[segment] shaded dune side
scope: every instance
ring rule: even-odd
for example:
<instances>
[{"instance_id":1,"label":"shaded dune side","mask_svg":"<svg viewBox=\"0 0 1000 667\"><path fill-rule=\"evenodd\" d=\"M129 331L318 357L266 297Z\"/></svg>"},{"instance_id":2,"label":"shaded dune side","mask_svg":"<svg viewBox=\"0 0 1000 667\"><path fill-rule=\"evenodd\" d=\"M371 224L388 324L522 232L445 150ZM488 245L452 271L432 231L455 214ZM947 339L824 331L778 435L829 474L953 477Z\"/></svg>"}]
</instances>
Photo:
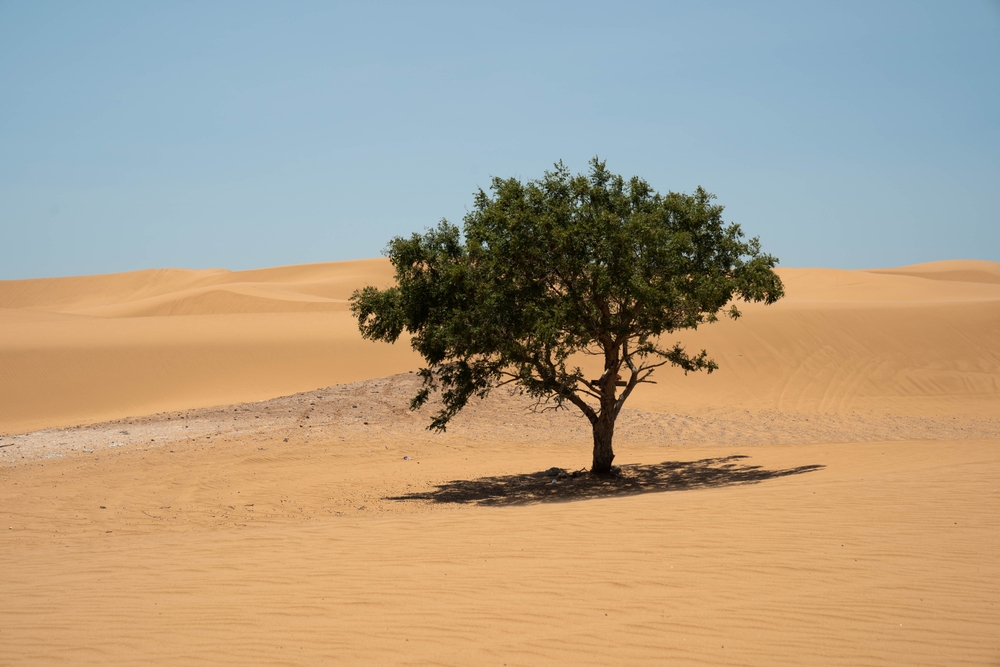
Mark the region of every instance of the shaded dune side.
<instances>
[{"instance_id":1,"label":"shaded dune side","mask_svg":"<svg viewBox=\"0 0 1000 667\"><path fill-rule=\"evenodd\" d=\"M1000 284L1000 263L984 261L961 260L963 261L942 261L911 265L889 269L873 269L872 273L903 275L935 280Z\"/></svg>"},{"instance_id":2,"label":"shaded dune side","mask_svg":"<svg viewBox=\"0 0 1000 667\"><path fill-rule=\"evenodd\" d=\"M250 313L307 312L329 312L347 310L348 301L292 292L241 286L235 289L213 287L191 290L181 294L171 294L135 301L120 305L109 305L90 309L81 313L104 317L144 317L190 315L216 315Z\"/></svg>"},{"instance_id":3,"label":"shaded dune side","mask_svg":"<svg viewBox=\"0 0 1000 667\"><path fill-rule=\"evenodd\" d=\"M403 372L419 367L420 360L404 341L392 346L362 341L347 308L347 299L356 287L390 284L393 270L386 259L377 259L240 271L153 270L101 276L0 282L0 433L14 433L169 410L257 400ZM969 274L1000 275L1000 264L985 262L946 262L882 270L780 269L789 296L772 307L748 306L739 322L725 321L676 337L695 351L705 347L722 368L710 376L662 369L655 385L644 386L629 399L631 407L654 412L733 410L775 410L830 413L879 409L897 414L997 414L1000 403L1000 283L954 279ZM591 357L583 365L598 374Z\"/></svg>"},{"instance_id":4,"label":"shaded dune side","mask_svg":"<svg viewBox=\"0 0 1000 667\"><path fill-rule=\"evenodd\" d=\"M0 308L38 310L52 312L67 312L100 305L115 304L168 294L205 285L217 284L228 272L222 269L208 270L153 269L123 273L60 278L7 281L0 281Z\"/></svg>"}]
</instances>

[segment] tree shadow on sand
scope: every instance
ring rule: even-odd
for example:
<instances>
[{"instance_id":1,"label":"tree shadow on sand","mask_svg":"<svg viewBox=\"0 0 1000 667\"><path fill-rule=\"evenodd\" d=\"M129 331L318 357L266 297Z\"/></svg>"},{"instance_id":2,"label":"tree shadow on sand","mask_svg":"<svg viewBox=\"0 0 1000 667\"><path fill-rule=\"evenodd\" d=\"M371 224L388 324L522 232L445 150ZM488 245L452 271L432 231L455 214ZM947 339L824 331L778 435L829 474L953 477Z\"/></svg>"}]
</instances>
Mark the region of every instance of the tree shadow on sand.
<instances>
[{"instance_id":1,"label":"tree shadow on sand","mask_svg":"<svg viewBox=\"0 0 1000 667\"><path fill-rule=\"evenodd\" d=\"M556 468L534 473L479 478L474 480L454 480L438 485L435 490L385 498L398 501L422 500L435 502L499 506L582 500L651 493L753 484L776 478L806 473L822 469L824 465L808 465L784 469L768 470L760 466L738 463L749 456L736 455L687 462L671 461L655 464L636 464L623 466L617 475L597 476L585 471L569 472Z\"/></svg>"}]
</instances>

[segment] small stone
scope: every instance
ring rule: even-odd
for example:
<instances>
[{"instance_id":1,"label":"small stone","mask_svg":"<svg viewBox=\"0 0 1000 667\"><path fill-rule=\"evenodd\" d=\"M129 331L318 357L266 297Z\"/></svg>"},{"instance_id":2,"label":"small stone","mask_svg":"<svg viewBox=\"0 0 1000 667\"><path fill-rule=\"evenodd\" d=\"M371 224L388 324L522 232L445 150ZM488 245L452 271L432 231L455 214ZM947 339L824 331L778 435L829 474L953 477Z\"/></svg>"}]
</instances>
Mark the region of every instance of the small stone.
<instances>
[{"instance_id":1,"label":"small stone","mask_svg":"<svg viewBox=\"0 0 1000 667\"><path fill-rule=\"evenodd\" d=\"M408 461L410 460L410 458L409 456L405 456L404 455L403 460Z\"/></svg>"}]
</instances>

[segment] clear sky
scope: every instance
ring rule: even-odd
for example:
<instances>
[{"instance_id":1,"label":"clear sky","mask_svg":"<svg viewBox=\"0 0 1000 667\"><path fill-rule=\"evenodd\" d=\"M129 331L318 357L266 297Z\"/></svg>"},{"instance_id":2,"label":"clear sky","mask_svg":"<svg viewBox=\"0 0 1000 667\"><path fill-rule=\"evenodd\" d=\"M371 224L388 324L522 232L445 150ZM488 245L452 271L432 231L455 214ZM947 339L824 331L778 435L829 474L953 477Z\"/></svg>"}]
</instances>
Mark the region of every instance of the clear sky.
<instances>
[{"instance_id":1,"label":"clear sky","mask_svg":"<svg viewBox=\"0 0 1000 667\"><path fill-rule=\"evenodd\" d=\"M487 187L491 176L537 177L559 159L578 172L597 154L617 173L642 176L659 190L689 191L699 185L717 194L729 220L740 223L786 266L873 267L958 258L1000 260L1000 2L985 0L877 2L524 2L464 3L286 2L22 2L0 2L0 278L55 276L161 267L246 268L377 256L391 236L421 230L444 217L459 223L477 187Z\"/></svg>"}]
</instances>

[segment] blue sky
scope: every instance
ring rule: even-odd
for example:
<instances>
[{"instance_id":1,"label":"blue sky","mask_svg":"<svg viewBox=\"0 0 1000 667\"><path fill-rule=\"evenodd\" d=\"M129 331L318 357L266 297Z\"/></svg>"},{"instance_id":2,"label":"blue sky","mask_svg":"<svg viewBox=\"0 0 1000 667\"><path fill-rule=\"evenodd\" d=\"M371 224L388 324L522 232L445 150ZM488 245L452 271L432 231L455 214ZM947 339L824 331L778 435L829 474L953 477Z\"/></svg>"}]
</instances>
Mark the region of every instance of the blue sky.
<instances>
[{"instance_id":1,"label":"blue sky","mask_svg":"<svg viewBox=\"0 0 1000 667\"><path fill-rule=\"evenodd\" d=\"M642 176L659 190L689 191L699 185L717 194L727 214L787 266L870 267L959 258L1000 260L1000 2L970 0L955 2L479 3L25 2L0 2L0 279L111 272L154 267L243 268L377 256L391 236L422 230L444 217L459 223L477 187L487 187L491 176L539 177L557 159L579 172L598 154L618 173Z\"/></svg>"}]
</instances>

